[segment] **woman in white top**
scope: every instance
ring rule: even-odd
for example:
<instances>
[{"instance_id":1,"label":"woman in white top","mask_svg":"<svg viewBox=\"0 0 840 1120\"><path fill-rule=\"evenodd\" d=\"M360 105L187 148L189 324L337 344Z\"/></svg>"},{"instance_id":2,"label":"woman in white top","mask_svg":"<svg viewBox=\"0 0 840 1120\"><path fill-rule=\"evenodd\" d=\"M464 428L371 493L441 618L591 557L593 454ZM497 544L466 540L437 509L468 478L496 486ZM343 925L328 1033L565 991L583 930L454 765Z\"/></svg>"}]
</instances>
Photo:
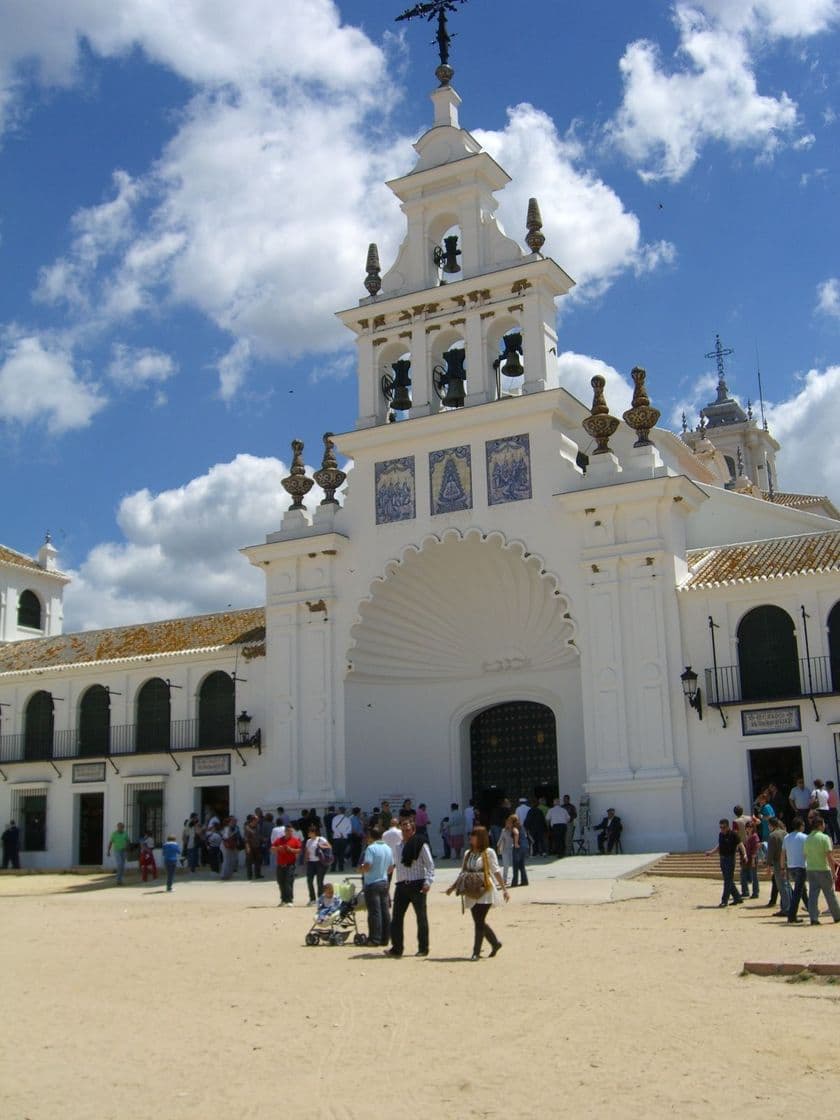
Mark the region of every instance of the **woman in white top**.
<instances>
[{"instance_id":1,"label":"woman in white top","mask_svg":"<svg viewBox=\"0 0 840 1120\"><path fill-rule=\"evenodd\" d=\"M309 825L308 834L305 844L305 863L310 906L316 904L315 882L317 881L317 896L323 895L325 873L330 860L331 849L327 840L320 835L316 825Z\"/></svg>"},{"instance_id":2,"label":"woman in white top","mask_svg":"<svg viewBox=\"0 0 840 1120\"><path fill-rule=\"evenodd\" d=\"M465 906L470 909L474 924L474 944L471 960L476 961L480 958L482 941L486 939L491 946L490 957L494 957L503 945L485 921L492 905L498 905L500 892L507 903L509 895L502 876L496 853L490 845L490 840L486 828L477 825L471 832L469 838L470 846L464 857L462 871L483 873L485 891L475 899L465 895L461 897ZM450 895L455 888L454 882L445 892Z\"/></svg>"}]
</instances>

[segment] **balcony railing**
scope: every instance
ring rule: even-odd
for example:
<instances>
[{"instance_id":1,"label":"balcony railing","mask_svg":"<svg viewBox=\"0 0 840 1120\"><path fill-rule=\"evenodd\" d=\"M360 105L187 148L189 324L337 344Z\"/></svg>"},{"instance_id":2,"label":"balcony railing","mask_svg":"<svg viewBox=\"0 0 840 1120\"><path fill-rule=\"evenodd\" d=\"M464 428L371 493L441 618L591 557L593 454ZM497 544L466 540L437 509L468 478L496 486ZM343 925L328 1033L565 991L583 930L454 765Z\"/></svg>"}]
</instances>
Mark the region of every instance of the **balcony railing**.
<instances>
[{"instance_id":1,"label":"balcony railing","mask_svg":"<svg viewBox=\"0 0 840 1120\"><path fill-rule=\"evenodd\" d=\"M100 734L89 735L84 742L78 729L59 730L54 732L51 740L46 737L31 742L27 753L25 734L8 734L0 736L0 764L13 762L93 759L141 754L165 754L195 750L236 749L245 746L257 746L257 742L239 743L233 730L228 733L216 728L201 728L199 719L172 720L169 725L152 725L148 727L137 724L114 725Z\"/></svg>"},{"instance_id":2,"label":"balcony railing","mask_svg":"<svg viewBox=\"0 0 840 1120\"><path fill-rule=\"evenodd\" d=\"M742 686L742 676L739 664L705 669L706 695L710 705L723 705L793 699L814 696L829 695L840 692L840 666L832 666L830 656L799 658L796 675L790 662L751 662L749 677L751 682L745 692Z\"/></svg>"}]
</instances>

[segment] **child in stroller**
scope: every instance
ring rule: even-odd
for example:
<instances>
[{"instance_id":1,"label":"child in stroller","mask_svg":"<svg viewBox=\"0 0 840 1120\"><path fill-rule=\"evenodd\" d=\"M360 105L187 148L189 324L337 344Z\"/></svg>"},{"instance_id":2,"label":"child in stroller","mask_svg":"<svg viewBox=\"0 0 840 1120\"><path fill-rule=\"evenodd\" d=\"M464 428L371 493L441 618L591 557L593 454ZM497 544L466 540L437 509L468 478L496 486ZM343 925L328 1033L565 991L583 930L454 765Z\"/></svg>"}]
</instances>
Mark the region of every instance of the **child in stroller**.
<instances>
[{"instance_id":1,"label":"child in stroller","mask_svg":"<svg viewBox=\"0 0 840 1120\"><path fill-rule=\"evenodd\" d=\"M343 945L353 933L353 943L358 946L366 944L367 936L359 931L356 922L356 911L360 902L364 897L361 891L357 893L350 879L346 879L339 885L337 897L332 883L325 884L323 893L317 901L316 919L304 938L307 946L316 946L320 944Z\"/></svg>"}]
</instances>

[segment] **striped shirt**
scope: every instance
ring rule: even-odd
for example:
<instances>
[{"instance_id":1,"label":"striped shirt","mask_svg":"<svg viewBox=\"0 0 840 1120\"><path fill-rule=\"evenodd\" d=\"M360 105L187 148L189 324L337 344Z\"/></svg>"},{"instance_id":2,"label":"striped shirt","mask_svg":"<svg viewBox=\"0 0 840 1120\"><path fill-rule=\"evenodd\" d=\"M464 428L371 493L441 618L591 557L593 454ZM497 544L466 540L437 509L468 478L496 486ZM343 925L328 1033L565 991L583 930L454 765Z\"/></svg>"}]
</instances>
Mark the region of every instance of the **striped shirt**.
<instances>
[{"instance_id":1,"label":"striped shirt","mask_svg":"<svg viewBox=\"0 0 840 1120\"><path fill-rule=\"evenodd\" d=\"M395 855L396 861L396 870L395 877L397 883L423 881L426 886L431 886L435 876L435 865L428 844L424 843L416 860L409 866L405 866L402 862L402 844Z\"/></svg>"}]
</instances>

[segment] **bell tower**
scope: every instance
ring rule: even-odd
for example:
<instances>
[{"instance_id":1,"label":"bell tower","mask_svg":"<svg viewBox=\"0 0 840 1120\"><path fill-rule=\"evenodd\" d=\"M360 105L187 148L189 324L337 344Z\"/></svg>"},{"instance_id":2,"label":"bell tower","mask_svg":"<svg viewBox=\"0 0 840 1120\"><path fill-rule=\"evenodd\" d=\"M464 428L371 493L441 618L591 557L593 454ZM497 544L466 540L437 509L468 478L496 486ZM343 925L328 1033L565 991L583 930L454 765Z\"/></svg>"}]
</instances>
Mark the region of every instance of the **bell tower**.
<instances>
[{"instance_id":1,"label":"bell tower","mask_svg":"<svg viewBox=\"0 0 840 1120\"><path fill-rule=\"evenodd\" d=\"M407 230L395 261L382 276L377 245L369 246L364 284L369 294L355 307L339 313L339 318L357 336L359 401L357 429L558 387L555 298L568 292L575 282L552 260L543 255L542 221L537 200L531 199L524 219L527 249L505 234L496 217L497 194L511 179L459 122L460 97L449 83L454 72L441 45L441 64L435 72L441 84L431 95L434 111L433 125L414 145L418 158L411 172L387 184L401 203ZM405 14L446 15L432 3ZM438 42L449 47L444 22L443 39L439 27Z\"/></svg>"}]
</instances>

